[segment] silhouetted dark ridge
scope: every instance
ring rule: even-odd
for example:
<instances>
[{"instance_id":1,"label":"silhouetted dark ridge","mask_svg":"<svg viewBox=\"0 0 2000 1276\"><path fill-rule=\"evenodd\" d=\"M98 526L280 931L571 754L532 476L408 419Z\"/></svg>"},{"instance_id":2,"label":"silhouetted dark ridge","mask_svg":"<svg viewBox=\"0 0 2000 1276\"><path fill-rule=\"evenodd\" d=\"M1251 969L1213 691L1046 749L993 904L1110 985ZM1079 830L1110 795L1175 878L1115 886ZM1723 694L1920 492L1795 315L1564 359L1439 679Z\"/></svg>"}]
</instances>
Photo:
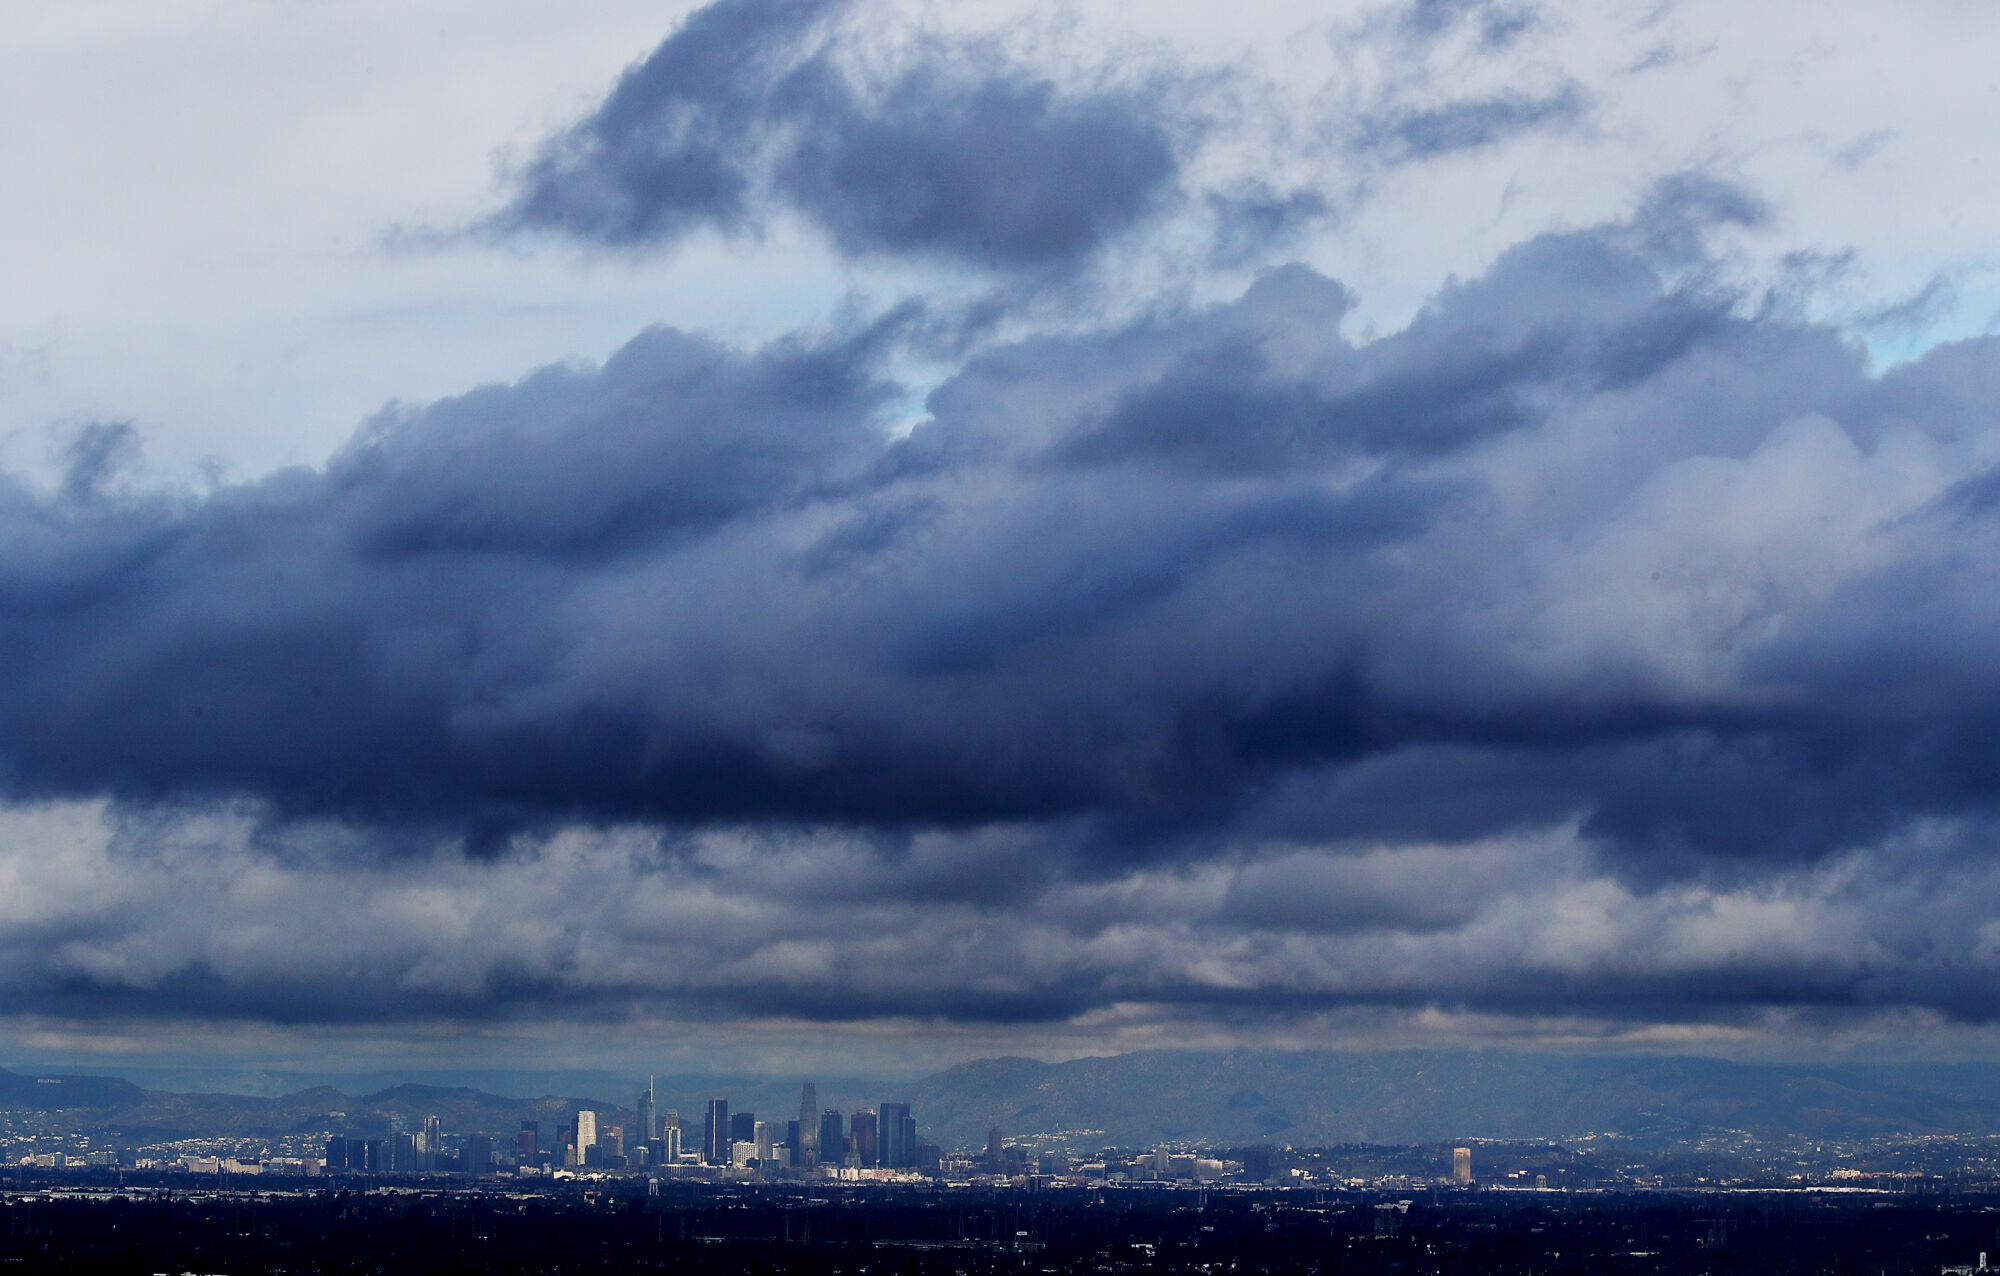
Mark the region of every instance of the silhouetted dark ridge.
<instances>
[{"instance_id":1,"label":"silhouetted dark ridge","mask_svg":"<svg viewBox=\"0 0 2000 1276\"><path fill-rule=\"evenodd\" d=\"M111 1077L22 1074L0 1069L0 1106L33 1110L49 1111L76 1108L112 1108L132 1105L143 1099L145 1092L128 1081Z\"/></svg>"}]
</instances>

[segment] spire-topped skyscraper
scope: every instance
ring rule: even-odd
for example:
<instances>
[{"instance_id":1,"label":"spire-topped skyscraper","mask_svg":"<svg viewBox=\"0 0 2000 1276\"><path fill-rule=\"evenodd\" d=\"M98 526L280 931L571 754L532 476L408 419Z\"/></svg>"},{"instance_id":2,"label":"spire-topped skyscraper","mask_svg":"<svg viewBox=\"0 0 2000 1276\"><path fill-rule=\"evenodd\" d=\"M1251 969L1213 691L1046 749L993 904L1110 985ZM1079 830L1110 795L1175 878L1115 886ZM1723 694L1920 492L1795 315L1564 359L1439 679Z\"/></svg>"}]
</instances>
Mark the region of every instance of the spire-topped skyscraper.
<instances>
[{"instance_id":1,"label":"spire-topped skyscraper","mask_svg":"<svg viewBox=\"0 0 2000 1276\"><path fill-rule=\"evenodd\" d=\"M799 1121L801 1146L798 1150L798 1163L808 1169L815 1167L819 1159L819 1127L820 1113L818 1108L815 1083L808 1081L803 1084Z\"/></svg>"},{"instance_id":2,"label":"spire-topped skyscraper","mask_svg":"<svg viewBox=\"0 0 2000 1276\"><path fill-rule=\"evenodd\" d=\"M638 1105L638 1120L639 1132L636 1143L647 1143L659 1137L655 1113L654 1078L649 1073L648 1086Z\"/></svg>"}]
</instances>

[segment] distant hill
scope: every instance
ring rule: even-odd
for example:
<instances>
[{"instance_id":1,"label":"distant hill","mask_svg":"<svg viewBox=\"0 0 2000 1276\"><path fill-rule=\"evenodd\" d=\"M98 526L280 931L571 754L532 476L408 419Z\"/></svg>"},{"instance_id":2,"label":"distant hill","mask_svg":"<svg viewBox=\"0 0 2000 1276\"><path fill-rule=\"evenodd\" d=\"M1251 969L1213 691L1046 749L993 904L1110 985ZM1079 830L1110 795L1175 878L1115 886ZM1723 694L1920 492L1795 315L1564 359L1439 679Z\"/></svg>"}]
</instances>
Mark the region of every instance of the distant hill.
<instances>
[{"instance_id":1,"label":"distant hill","mask_svg":"<svg viewBox=\"0 0 2000 1276\"><path fill-rule=\"evenodd\" d=\"M1843 1137L1893 1132L2000 1133L2000 1068L1989 1066L1765 1066L1687 1057L1539 1055L1509 1052L1213 1052L1153 1051L1051 1064L1017 1058L984 1060L955 1067L918 1083L914 1097L931 1133L947 1145L981 1143L989 1125L1012 1135L1092 1130L1102 1134L1078 1137L1136 1147L1179 1138L1219 1143L1408 1144L1460 1138L1545 1139L1609 1130L1666 1140L1712 1128Z\"/></svg>"},{"instance_id":2,"label":"distant hill","mask_svg":"<svg viewBox=\"0 0 2000 1276\"><path fill-rule=\"evenodd\" d=\"M947 1147L979 1147L993 1125L1009 1136L1060 1135L1079 1148L1186 1140L1227 1146L1255 1143L1412 1145L1471 1138L1545 1140L1609 1131L1665 1145L1712 1130L1743 1130L1759 1135L2000 1134L2000 1067L1985 1064L1781 1066L1684 1057L1539 1055L1509 1052L1408 1052L1152 1051L1050 1064L1023 1058L977 1060L908 1084L828 1077L817 1081L818 1105L847 1112L886 1100L911 1101L923 1135ZM0 1107L64 1113L79 1127L118 1131L133 1139L171 1134L264 1135L323 1130L379 1134L393 1115L412 1125L435 1113L450 1131L510 1137L523 1120L540 1121L546 1139L585 1107L609 1121L628 1122L642 1082L623 1103L555 1096L512 1098L469 1087L403 1084L356 1096L325 1085L273 1097L146 1090L118 1078L30 1075L0 1070ZM733 1110L781 1122L798 1115L798 1080L697 1075L660 1077L656 1090L661 1111L678 1110L690 1139L698 1138L708 1096L729 1097Z\"/></svg>"},{"instance_id":3,"label":"distant hill","mask_svg":"<svg viewBox=\"0 0 2000 1276\"><path fill-rule=\"evenodd\" d=\"M114 1130L134 1139L198 1134L264 1136L325 1130L361 1135L382 1133L393 1115L414 1128L425 1116L438 1115L449 1131L511 1137L523 1121L539 1121L545 1141L583 1109L596 1111L603 1122L632 1122L643 1079L631 1081L625 1102L564 1096L510 1097L466 1086L400 1084L356 1096L324 1084L274 1096L145 1089L115 1077L23 1074L0 1069L0 1108L69 1113L79 1128ZM750 1112L781 1123L799 1116L799 1080L698 1075L660 1076L655 1088L660 1112L678 1111L690 1140L698 1140L708 1097L728 1097L734 1113ZM830 1077L817 1083L818 1107L847 1111L909 1096L911 1086Z\"/></svg>"},{"instance_id":4,"label":"distant hill","mask_svg":"<svg viewBox=\"0 0 2000 1276\"><path fill-rule=\"evenodd\" d=\"M105 1077L60 1075L25 1075L0 1069L0 1107L47 1111L71 1109L98 1109L128 1105L139 1101L145 1092L126 1080Z\"/></svg>"},{"instance_id":5,"label":"distant hill","mask_svg":"<svg viewBox=\"0 0 2000 1276\"><path fill-rule=\"evenodd\" d=\"M427 1115L438 1115L451 1131L510 1135L523 1120L539 1120L550 1133L570 1121L581 1107L600 1112L609 1120L623 1120L629 1115L615 1103L551 1096L522 1099L505 1097L467 1088L404 1085L353 1097L325 1085L274 1097L146 1090L118 1078L26 1075L0 1069L0 1107L68 1115L81 1128L114 1129L134 1138L159 1138L182 1135L265 1136L325 1130L359 1135L382 1134L390 1116L401 1116L412 1129Z\"/></svg>"}]
</instances>

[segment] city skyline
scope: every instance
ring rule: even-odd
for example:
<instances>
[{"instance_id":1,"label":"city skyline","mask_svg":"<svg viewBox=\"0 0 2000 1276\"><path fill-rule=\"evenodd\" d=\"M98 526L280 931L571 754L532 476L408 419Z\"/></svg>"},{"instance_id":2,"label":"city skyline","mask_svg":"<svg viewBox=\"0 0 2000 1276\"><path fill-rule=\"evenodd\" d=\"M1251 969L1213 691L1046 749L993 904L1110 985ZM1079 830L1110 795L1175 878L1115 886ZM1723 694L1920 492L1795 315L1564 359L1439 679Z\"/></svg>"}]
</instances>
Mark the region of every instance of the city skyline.
<instances>
[{"instance_id":1,"label":"city skyline","mask_svg":"<svg viewBox=\"0 0 2000 1276\"><path fill-rule=\"evenodd\" d=\"M930 1097L941 1109L878 1098L820 1110L820 1163L806 1164L799 1121L768 1121L725 1094L703 1101L727 1139L726 1159L711 1163L675 1107L660 1110L651 1077L629 1105L551 1096L518 1100L472 1090L406 1085L354 1097L319 1088L273 1100L147 1091L110 1079L0 1074L0 1189L58 1186L92 1197L158 1189L225 1194L255 1190L346 1192L373 1182L445 1195L527 1194L555 1201L604 1190L698 1199L702 1193L832 1191L942 1193L973 1187L1014 1192L1190 1191L1192 1209L1208 1209L1206 1192L1447 1190L1470 1194L1824 1190L1886 1194L1983 1192L2000 1180L2000 1103L1968 1097L2000 1088L1965 1068L1877 1071L1720 1069L1696 1058L1612 1068L1544 1058L1539 1067L1489 1055L1415 1057L1371 1076L1352 1059L1298 1067L1292 1082L1242 1056L1215 1062L1224 1075L1270 1089L1217 1093L1216 1076L1133 1073L1081 1094L1048 1071L1022 1075L1017 1061L987 1061L1022 1087L1014 1093L967 1091L963 1075ZM793 1082L776 1092L780 1109L827 1092L814 1082ZM1333 1127L1277 1117L1329 1105L1346 1115ZM895 1150L876 1139L878 1113L903 1134ZM918 1113L942 1125L917 1130Z\"/></svg>"},{"instance_id":2,"label":"city skyline","mask_svg":"<svg viewBox=\"0 0 2000 1276\"><path fill-rule=\"evenodd\" d=\"M2000 5L1967 0L1233 0L23 0L0 30L0 737L0 1269L139 1272L685 1272L725 1276L1318 1276L2000 1275L2000 261L1992 100Z\"/></svg>"},{"instance_id":3,"label":"city skyline","mask_svg":"<svg viewBox=\"0 0 2000 1276\"><path fill-rule=\"evenodd\" d=\"M782 1137L772 1122L758 1120L754 1112L734 1110L726 1096L708 1099L697 1150L692 1150L677 1110L657 1111L654 1080L651 1076L632 1109L632 1124L605 1120L603 1110L584 1104L545 1137L541 1119L522 1120L510 1146L488 1131L458 1132L460 1145L449 1153L442 1116L426 1114L419 1131L410 1132L405 1117L390 1114L383 1137L342 1133L327 1136L321 1158L280 1158L285 1169L306 1173L387 1175L450 1172L474 1175L509 1172L519 1175L603 1172L683 1175L692 1172L741 1172L761 1178L797 1178L860 1181L863 1177L942 1174L945 1150L919 1138L911 1103L890 1101L856 1108L851 1119L837 1109L815 1109L816 1083L802 1083L800 1117L785 1122ZM994 1173L1008 1172L998 1129L990 1131L983 1163ZM877 1142L882 1124L895 1132L892 1139ZM0 1143L0 1164L7 1159L5 1145Z\"/></svg>"}]
</instances>

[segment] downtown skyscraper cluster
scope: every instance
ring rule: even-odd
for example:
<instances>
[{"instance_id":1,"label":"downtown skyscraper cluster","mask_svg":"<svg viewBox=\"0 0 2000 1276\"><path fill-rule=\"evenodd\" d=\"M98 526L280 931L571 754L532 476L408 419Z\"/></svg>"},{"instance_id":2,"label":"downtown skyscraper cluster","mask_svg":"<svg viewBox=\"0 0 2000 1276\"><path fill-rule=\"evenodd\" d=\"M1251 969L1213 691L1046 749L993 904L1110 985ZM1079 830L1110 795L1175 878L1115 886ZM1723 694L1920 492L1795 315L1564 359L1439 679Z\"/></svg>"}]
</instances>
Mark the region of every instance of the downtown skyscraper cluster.
<instances>
[{"instance_id":1,"label":"downtown skyscraper cluster","mask_svg":"<svg viewBox=\"0 0 2000 1276\"><path fill-rule=\"evenodd\" d=\"M674 1150L685 1146L677 1112L660 1113L645 1142L667 1163L692 1159L708 1167L731 1167L763 1171L920 1170L937 1166L938 1149L919 1139L910 1103L885 1101L876 1108L861 1107L849 1115L835 1108L819 1109L815 1084L803 1084L798 1117L763 1121L753 1112L733 1110L726 1096L709 1099L703 1119L699 1147L675 1155ZM639 1105L643 1120L651 1110L651 1087Z\"/></svg>"},{"instance_id":2,"label":"downtown skyscraper cluster","mask_svg":"<svg viewBox=\"0 0 2000 1276\"><path fill-rule=\"evenodd\" d=\"M447 1139L440 1116L427 1116L414 1128L401 1116L386 1117L386 1138L334 1133L325 1141L323 1167L330 1173L383 1174L593 1171L656 1173L660 1171L863 1178L936 1171L942 1162L938 1147L920 1139L910 1103L889 1101L849 1113L820 1107L814 1083L803 1084L797 1118L761 1119L755 1112L734 1110L728 1097L710 1098L698 1125L673 1109L661 1110L651 1078L630 1114L608 1106L578 1105L551 1130L542 1119L521 1120L510 1147L483 1133Z\"/></svg>"}]
</instances>

